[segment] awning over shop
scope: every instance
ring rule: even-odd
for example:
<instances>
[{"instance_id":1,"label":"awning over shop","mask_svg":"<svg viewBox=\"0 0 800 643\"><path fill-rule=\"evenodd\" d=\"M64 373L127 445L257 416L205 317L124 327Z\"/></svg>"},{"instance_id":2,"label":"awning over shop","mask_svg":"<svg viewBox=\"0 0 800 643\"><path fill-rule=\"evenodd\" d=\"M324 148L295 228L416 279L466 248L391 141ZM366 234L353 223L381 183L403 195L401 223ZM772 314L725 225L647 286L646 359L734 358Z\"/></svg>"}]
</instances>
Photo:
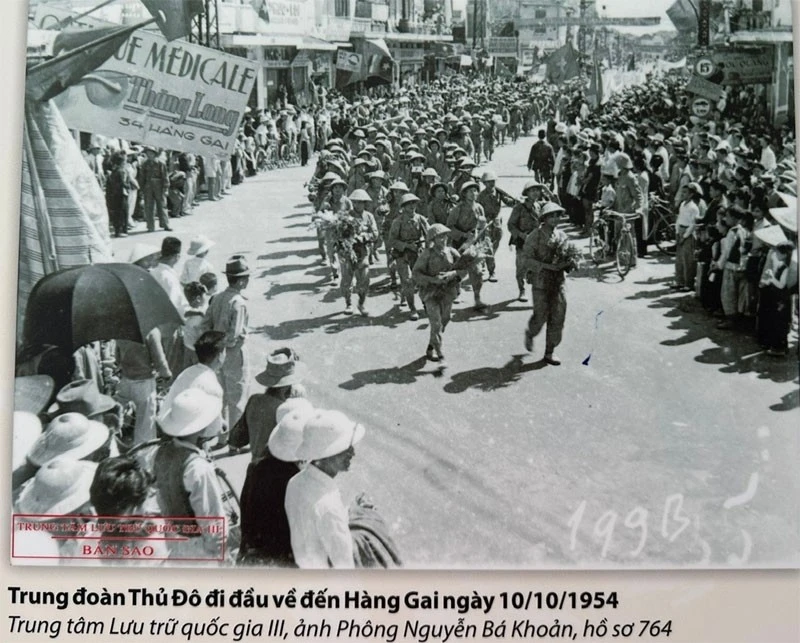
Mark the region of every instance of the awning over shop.
<instances>
[{"instance_id":1,"label":"awning over shop","mask_svg":"<svg viewBox=\"0 0 800 643\"><path fill-rule=\"evenodd\" d=\"M793 42L793 36L791 31L740 31L730 34L730 43L764 44L776 44Z\"/></svg>"},{"instance_id":2,"label":"awning over shop","mask_svg":"<svg viewBox=\"0 0 800 643\"><path fill-rule=\"evenodd\" d=\"M338 46L336 43L332 43L322 39L310 36L302 36L302 44L299 48L307 50L320 51L336 51Z\"/></svg>"},{"instance_id":3,"label":"awning over shop","mask_svg":"<svg viewBox=\"0 0 800 643\"><path fill-rule=\"evenodd\" d=\"M333 51L337 50L337 45L315 37L289 34L272 34L260 33L258 34L226 34L222 36L222 43L224 47L248 47L253 46L276 47L293 47L300 49L319 51Z\"/></svg>"}]
</instances>

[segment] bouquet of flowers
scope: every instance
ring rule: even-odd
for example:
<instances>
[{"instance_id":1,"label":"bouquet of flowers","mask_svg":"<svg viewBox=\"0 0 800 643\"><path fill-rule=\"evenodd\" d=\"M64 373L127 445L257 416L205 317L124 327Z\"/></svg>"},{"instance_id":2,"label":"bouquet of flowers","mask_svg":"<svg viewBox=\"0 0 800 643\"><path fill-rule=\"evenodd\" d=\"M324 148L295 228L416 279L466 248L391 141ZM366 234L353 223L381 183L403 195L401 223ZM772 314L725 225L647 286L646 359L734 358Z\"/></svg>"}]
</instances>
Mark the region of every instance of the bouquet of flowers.
<instances>
[{"instance_id":1,"label":"bouquet of flowers","mask_svg":"<svg viewBox=\"0 0 800 643\"><path fill-rule=\"evenodd\" d=\"M338 254L352 264L357 264L365 254L365 245L366 241L360 233L359 224L350 217L339 217L333 224L333 230L335 237L335 248Z\"/></svg>"},{"instance_id":2,"label":"bouquet of flowers","mask_svg":"<svg viewBox=\"0 0 800 643\"><path fill-rule=\"evenodd\" d=\"M553 258L551 263L555 265L565 265L565 272L570 272L579 268L581 263L582 255L581 251L565 237L560 237L553 236L548 244L553 251Z\"/></svg>"}]
</instances>

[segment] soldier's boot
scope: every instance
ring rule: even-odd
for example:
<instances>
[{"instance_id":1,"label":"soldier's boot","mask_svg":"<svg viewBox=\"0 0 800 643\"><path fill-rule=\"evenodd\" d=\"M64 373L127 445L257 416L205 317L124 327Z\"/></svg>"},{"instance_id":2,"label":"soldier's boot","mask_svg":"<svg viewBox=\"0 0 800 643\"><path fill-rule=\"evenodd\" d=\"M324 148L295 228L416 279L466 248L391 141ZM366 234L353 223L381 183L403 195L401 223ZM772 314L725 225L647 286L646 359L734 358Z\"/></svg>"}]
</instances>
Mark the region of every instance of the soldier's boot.
<instances>
[{"instance_id":1,"label":"soldier's boot","mask_svg":"<svg viewBox=\"0 0 800 643\"><path fill-rule=\"evenodd\" d=\"M527 298L525 290L524 285L519 285L519 292L518 301L523 302L527 302Z\"/></svg>"},{"instance_id":2,"label":"soldier's boot","mask_svg":"<svg viewBox=\"0 0 800 643\"><path fill-rule=\"evenodd\" d=\"M407 302L409 306L411 313L410 318L413 322L419 320L419 313L416 308L414 299L414 295L407 296Z\"/></svg>"},{"instance_id":3,"label":"soldier's boot","mask_svg":"<svg viewBox=\"0 0 800 643\"><path fill-rule=\"evenodd\" d=\"M346 315L352 315L354 311L353 310L352 304L350 296L347 296L345 299L346 303L346 307L344 313Z\"/></svg>"},{"instance_id":4,"label":"soldier's boot","mask_svg":"<svg viewBox=\"0 0 800 643\"><path fill-rule=\"evenodd\" d=\"M438 361L438 359L434 354L434 348L432 344L428 344L426 351L426 356L427 360L432 361Z\"/></svg>"},{"instance_id":5,"label":"soldier's boot","mask_svg":"<svg viewBox=\"0 0 800 643\"><path fill-rule=\"evenodd\" d=\"M364 317L370 316L365 306L366 298L366 294L359 294L358 305L358 309L360 314Z\"/></svg>"}]
</instances>

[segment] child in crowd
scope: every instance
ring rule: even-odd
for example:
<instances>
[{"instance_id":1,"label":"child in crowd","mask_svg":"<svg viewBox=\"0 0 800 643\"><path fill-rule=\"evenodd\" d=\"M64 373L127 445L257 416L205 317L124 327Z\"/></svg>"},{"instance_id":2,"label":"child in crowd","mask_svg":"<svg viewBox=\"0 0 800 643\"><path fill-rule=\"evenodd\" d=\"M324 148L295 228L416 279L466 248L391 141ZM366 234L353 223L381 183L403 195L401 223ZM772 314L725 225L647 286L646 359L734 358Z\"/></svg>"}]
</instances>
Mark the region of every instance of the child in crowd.
<instances>
[{"instance_id":1,"label":"child in crowd","mask_svg":"<svg viewBox=\"0 0 800 643\"><path fill-rule=\"evenodd\" d=\"M199 362L193 347L202 333L202 322L207 306L205 286L197 280L184 285L184 292L190 307L186 310L183 331L184 359L181 371Z\"/></svg>"},{"instance_id":2,"label":"child in crowd","mask_svg":"<svg viewBox=\"0 0 800 643\"><path fill-rule=\"evenodd\" d=\"M188 251L189 257L185 262L180 282L184 285L198 281L203 274L208 273L213 273L214 269L207 257L209 250L216 244L203 235L200 235L192 240Z\"/></svg>"}]
</instances>

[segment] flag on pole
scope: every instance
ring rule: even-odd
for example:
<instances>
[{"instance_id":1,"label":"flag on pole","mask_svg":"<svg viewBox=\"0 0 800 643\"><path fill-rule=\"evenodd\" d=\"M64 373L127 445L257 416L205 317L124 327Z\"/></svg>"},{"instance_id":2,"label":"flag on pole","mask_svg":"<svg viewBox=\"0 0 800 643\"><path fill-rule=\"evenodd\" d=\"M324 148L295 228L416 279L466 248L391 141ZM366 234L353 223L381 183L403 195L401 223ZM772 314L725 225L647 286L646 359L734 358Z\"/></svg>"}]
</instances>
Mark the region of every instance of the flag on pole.
<instances>
[{"instance_id":1,"label":"flag on pole","mask_svg":"<svg viewBox=\"0 0 800 643\"><path fill-rule=\"evenodd\" d=\"M546 74L547 81L554 84L560 84L580 74L580 70L577 58L576 52L570 43L569 42L551 54L547 61Z\"/></svg>"},{"instance_id":2,"label":"flag on pole","mask_svg":"<svg viewBox=\"0 0 800 643\"><path fill-rule=\"evenodd\" d=\"M258 15L260 19L268 23L270 22L269 8L268 5L267 0L251 0L254 9Z\"/></svg>"},{"instance_id":3,"label":"flag on pole","mask_svg":"<svg viewBox=\"0 0 800 643\"><path fill-rule=\"evenodd\" d=\"M204 0L141 0L155 20L160 30L167 40L170 41L184 37L191 33L193 17L204 13Z\"/></svg>"},{"instance_id":4,"label":"flag on pole","mask_svg":"<svg viewBox=\"0 0 800 643\"><path fill-rule=\"evenodd\" d=\"M587 96L589 103L593 109L597 109L602 104L603 96L603 92L602 71L599 50L595 48L592 70Z\"/></svg>"},{"instance_id":5,"label":"flag on pole","mask_svg":"<svg viewBox=\"0 0 800 643\"><path fill-rule=\"evenodd\" d=\"M57 39L53 46L63 53L53 58L27 69L25 98L34 101L46 101L58 95L104 63L121 47L133 32L152 21L124 27L101 28L86 30L86 35L66 34L59 44Z\"/></svg>"},{"instance_id":6,"label":"flag on pole","mask_svg":"<svg viewBox=\"0 0 800 643\"><path fill-rule=\"evenodd\" d=\"M364 82L369 85L388 84L392 83L392 75L394 62L387 46L382 39L359 39L354 46L354 52L362 57L360 67L354 71L346 71L342 69L337 69L336 87L341 88L359 82Z\"/></svg>"}]
</instances>

